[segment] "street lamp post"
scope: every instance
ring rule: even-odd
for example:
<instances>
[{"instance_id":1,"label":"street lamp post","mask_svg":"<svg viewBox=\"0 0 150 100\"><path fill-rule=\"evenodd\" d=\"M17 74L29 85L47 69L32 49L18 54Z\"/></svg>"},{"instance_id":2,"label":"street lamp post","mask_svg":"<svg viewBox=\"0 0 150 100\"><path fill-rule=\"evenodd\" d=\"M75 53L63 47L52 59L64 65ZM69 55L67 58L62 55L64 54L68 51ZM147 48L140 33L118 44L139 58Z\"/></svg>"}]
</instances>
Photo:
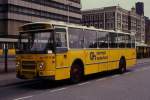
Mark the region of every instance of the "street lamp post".
<instances>
[{"instance_id":1,"label":"street lamp post","mask_svg":"<svg viewBox=\"0 0 150 100\"><path fill-rule=\"evenodd\" d=\"M68 2L70 1L66 0L67 10L68 10L67 13L68 18L67 21L69 25L70 22L70 9L71 3Z\"/></svg>"},{"instance_id":2,"label":"street lamp post","mask_svg":"<svg viewBox=\"0 0 150 100\"><path fill-rule=\"evenodd\" d=\"M69 23L70 18L69 17L70 17L69 12L70 8L68 3L68 19L67 22Z\"/></svg>"}]
</instances>

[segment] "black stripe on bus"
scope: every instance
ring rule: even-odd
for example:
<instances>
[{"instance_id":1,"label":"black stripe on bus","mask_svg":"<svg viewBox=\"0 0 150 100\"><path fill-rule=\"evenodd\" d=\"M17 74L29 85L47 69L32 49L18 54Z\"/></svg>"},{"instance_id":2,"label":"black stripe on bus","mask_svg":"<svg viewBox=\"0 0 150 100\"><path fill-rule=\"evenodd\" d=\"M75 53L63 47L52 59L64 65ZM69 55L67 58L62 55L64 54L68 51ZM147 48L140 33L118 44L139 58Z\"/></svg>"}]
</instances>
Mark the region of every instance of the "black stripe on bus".
<instances>
[{"instance_id":1,"label":"black stripe on bus","mask_svg":"<svg viewBox=\"0 0 150 100\"><path fill-rule=\"evenodd\" d=\"M117 62L121 60L116 60L114 61L101 62L94 63L86 64L87 65L100 64L104 63ZM125 59L128 60L132 60L137 58L133 58L131 59Z\"/></svg>"},{"instance_id":2,"label":"black stripe on bus","mask_svg":"<svg viewBox=\"0 0 150 100\"><path fill-rule=\"evenodd\" d=\"M87 65L100 64L104 63L115 62L119 61L121 60L117 60L113 61L103 62L94 63L88 64L84 64ZM67 67L63 67L57 68L56 69L68 68L70 67L65 66ZM132 60L137 58L132 58L130 59L125 59L128 60Z\"/></svg>"}]
</instances>

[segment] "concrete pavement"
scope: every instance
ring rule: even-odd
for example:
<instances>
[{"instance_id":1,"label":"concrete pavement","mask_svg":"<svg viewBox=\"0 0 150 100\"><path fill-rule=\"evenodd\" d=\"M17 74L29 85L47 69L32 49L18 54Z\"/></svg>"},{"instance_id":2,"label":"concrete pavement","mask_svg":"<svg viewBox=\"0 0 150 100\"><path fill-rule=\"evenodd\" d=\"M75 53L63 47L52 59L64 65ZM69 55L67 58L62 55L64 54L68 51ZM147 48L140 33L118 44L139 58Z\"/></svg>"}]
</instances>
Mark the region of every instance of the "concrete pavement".
<instances>
[{"instance_id":1,"label":"concrete pavement","mask_svg":"<svg viewBox=\"0 0 150 100\"><path fill-rule=\"evenodd\" d=\"M24 80L21 80L16 78L15 67L15 58L9 58L8 61L8 72L6 73L5 71L4 58L1 57L0 60L0 87L8 86L11 85L16 84L22 82L24 82Z\"/></svg>"},{"instance_id":2,"label":"concrete pavement","mask_svg":"<svg viewBox=\"0 0 150 100\"><path fill-rule=\"evenodd\" d=\"M145 67L147 68L138 68L136 69L121 75L113 75L111 76L98 79L85 82L84 83L68 87L68 86L61 88L53 90L50 90L40 94L30 95L30 97L25 96L23 96L28 98L25 100L49 100L50 97L51 99L52 100L150 100L150 94L149 96L150 90L150 82L149 78L150 74L150 67L149 65ZM144 67L144 64L143 65Z\"/></svg>"},{"instance_id":3,"label":"concrete pavement","mask_svg":"<svg viewBox=\"0 0 150 100\"><path fill-rule=\"evenodd\" d=\"M72 84L68 83L65 81L60 81L58 82L54 81L49 81L44 83L40 81L34 82L26 82L25 84L3 87L0 88L0 100L150 100L149 91L150 93L150 82L149 78L150 74L150 63L143 62L144 61L140 60L142 61L135 66L135 67L130 70L129 70L124 74L107 73L103 75L104 74L91 75L88 77L86 77L85 81L82 82L78 84Z\"/></svg>"},{"instance_id":4,"label":"concrete pavement","mask_svg":"<svg viewBox=\"0 0 150 100\"><path fill-rule=\"evenodd\" d=\"M0 87L3 87L15 84L22 82L23 82L23 80L17 79L15 73L16 72L10 72L12 73L8 73L2 74L0 76Z\"/></svg>"},{"instance_id":5,"label":"concrete pavement","mask_svg":"<svg viewBox=\"0 0 150 100\"><path fill-rule=\"evenodd\" d=\"M11 85L16 84L22 82L26 82L26 80L17 79L16 77L16 73L14 72L15 68L14 70L15 63L14 62L10 63L9 67L10 65L14 67L12 67L13 69L13 71L12 72L0 74L0 87L8 86ZM139 64L150 63L150 58L146 58L148 59L141 59L137 60L137 64Z\"/></svg>"}]
</instances>

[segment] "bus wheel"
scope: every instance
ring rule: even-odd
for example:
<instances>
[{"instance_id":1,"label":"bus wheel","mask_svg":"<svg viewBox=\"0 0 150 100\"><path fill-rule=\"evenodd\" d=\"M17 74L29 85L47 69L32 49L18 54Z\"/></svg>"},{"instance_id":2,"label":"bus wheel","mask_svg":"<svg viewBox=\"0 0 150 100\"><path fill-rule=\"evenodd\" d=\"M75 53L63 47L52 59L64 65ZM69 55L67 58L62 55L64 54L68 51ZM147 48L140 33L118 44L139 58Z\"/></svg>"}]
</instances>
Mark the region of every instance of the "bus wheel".
<instances>
[{"instance_id":1,"label":"bus wheel","mask_svg":"<svg viewBox=\"0 0 150 100\"><path fill-rule=\"evenodd\" d=\"M119 74L122 74L126 72L126 60L125 59L121 59L119 63L119 69L118 70Z\"/></svg>"},{"instance_id":2,"label":"bus wheel","mask_svg":"<svg viewBox=\"0 0 150 100\"><path fill-rule=\"evenodd\" d=\"M75 64L72 65L70 73L70 79L72 83L79 83L83 78L83 71L82 67L79 66L79 65L75 63Z\"/></svg>"}]
</instances>

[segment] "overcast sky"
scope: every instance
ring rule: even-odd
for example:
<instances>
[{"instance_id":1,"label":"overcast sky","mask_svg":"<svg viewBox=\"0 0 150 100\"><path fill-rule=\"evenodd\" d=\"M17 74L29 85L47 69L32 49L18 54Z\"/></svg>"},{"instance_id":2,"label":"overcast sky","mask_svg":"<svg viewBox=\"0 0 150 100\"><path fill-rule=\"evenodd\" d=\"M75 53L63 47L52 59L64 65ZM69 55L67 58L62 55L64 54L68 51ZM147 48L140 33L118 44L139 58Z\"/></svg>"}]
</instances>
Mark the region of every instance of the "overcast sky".
<instances>
[{"instance_id":1,"label":"overcast sky","mask_svg":"<svg viewBox=\"0 0 150 100\"><path fill-rule=\"evenodd\" d=\"M135 8L135 3L139 1L142 2L144 2L145 8L145 16L146 16L150 17L150 0L81 0L82 2L82 9L85 9L98 8L109 6L111 6L118 5L118 4L123 8L129 10L134 6Z\"/></svg>"}]
</instances>

